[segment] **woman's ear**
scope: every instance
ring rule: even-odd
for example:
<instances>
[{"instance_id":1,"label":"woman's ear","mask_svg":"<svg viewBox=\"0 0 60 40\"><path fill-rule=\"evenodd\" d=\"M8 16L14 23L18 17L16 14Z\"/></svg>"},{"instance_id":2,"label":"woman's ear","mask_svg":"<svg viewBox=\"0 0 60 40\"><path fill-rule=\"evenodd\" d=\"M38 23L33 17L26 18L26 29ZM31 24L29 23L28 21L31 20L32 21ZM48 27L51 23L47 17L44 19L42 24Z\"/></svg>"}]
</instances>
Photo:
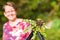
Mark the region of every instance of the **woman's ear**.
<instances>
[{"instance_id":1,"label":"woman's ear","mask_svg":"<svg viewBox=\"0 0 60 40\"><path fill-rule=\"evenodd\" d=\"M5 18L6 16L5 11L4 13Z\"/></svg>"}]
</instances>

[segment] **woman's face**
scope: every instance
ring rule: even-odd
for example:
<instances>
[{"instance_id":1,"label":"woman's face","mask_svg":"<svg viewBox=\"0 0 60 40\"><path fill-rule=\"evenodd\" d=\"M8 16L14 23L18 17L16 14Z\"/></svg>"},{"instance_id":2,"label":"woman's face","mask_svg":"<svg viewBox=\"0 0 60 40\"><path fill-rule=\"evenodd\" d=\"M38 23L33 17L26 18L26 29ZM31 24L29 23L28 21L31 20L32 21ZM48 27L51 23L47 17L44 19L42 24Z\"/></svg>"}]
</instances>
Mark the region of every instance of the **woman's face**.
<instances>
[{"instance_id":1,"label":"woman's face","mask_svg":"<svg viewBox=\"0 0 60 40\"><path fill-rule=\"evenodd\" d=\"M8 19L13 21L14 20L16 19L16 12L14 8L10 6L6 5L5 8L4 16L8 18Z\"/></svg>"}]
</instances>

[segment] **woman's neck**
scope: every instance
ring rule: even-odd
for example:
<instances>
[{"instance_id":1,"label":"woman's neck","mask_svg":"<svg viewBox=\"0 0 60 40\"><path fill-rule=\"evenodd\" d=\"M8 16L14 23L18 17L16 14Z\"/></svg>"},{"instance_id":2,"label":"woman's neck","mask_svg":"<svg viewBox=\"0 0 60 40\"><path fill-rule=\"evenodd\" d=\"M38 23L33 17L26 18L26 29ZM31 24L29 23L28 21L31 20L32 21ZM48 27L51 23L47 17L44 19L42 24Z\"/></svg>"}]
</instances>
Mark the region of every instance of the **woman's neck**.
<instances>
[{"instance_id":1,"label":"woman's neck","mask_svg":"<svg viewBox=\"0 0 60 40\"><path fill-rule=\"evenodd\" d=\"M12 26L16 25L17 21L17 17L15 20L9 20L9 24Z\"/></svg>"},{"instance_id":2,"label":"woman's neck","mask_svg":"<svg viewBox=\"0 0 60 40\"><path fill-rule=\"evenodd\" d=\"M13 21L9 21L9 25L14 26L19 22L22 22L23 20L24 19L17 18Z\"/></svg>"},{"instance_id":3,"label":"woman's neck","mask_svg":"<svg viewBox=\"0 0 60 40\"><path fill-rule=\"evenodd\" d=\"M9 22L14 22L18 19L16 18L13 20L9 20Z\"/></svg>"}]
</instances>

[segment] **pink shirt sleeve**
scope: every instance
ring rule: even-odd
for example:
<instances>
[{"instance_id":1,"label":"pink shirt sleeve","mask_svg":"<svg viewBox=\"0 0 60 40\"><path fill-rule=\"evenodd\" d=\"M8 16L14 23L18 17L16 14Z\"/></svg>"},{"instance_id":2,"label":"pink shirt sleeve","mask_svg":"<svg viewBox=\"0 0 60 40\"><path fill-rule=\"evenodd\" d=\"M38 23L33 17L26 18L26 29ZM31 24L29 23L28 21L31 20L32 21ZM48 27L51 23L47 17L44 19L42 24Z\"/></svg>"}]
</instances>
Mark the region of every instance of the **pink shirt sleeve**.
<instances>
[{"instance_id":1,"label":"pink shirt sleeve","mask_svg":"<svg viewBox=\"0 0 60 40\"><path fill-rule=\"evenodd\" d=\"M2 40L7 40L8 36L6 33L7 33L6 29L5 25L6 27L6 22L3 26L3 33Z\"/></svg>"}]
</instances>

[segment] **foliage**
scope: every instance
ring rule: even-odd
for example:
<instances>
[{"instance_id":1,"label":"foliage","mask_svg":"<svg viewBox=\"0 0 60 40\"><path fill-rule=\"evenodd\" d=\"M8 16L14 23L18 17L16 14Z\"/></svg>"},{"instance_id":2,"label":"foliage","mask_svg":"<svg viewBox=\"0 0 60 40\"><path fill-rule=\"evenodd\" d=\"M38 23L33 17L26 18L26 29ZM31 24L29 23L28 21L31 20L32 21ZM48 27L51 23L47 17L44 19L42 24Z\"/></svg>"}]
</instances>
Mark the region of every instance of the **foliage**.
<instances>
[{"instance_id":1,"label":"foliage","mask_svg":"<svg viewBox=\"0 0 60 40\"><path fill-rule=\"evenodd\" d=\"M53 20L52 28L54 28L56 30L60 29L60 19L56 18Z\"/></svg>"},{"instance_id":2,"label":"foliage","mask_svg":"<svg viewBox=\"0 0 60 40\"><path fill-rule=\"evenodd\" d=\"M46 34L47 33L48 38L46 40L59 40L60 36L59 36L59 30L58 29L60 29L59 25L60 26L60 21L55 18L60 18L60 0L0 0L0 24L1 26L0 27L2 31L2 26L7 20L4 16L2 11L2 7L5 2L7 2L7 1L12 1L17 4L16 5L18 8L17 12L18 14L17 14L17 17L19 17L19 18L24 18L24 19L33 19L33 20L36 20L37 18L40 18L43 19L47 24L49 21L53 21L54 23L53 23L53 27L52 30L47 30ZM58 32L57 33L54 32L56 29ZM52 36L52 32L54 35ZM56 35L55 37L54 35ZM54 18L54 21L53 21ZM51 31L51 32L48 32ZM53 39L52 39L53 36ZM50 33L48 34L48 33ZM56 36L58 36L56 37ZM56 24L56 25L55 25ZM55 34L54 34L55 33ZM56 38L56 39L55 39Z\"/></svg>"},{"instance_id":3,"label":"foliage","mask_svg":"<svg viewBox=\"0 0 60 40\"><path fill-rule=\"evenodd\" d=\"M43 22L41 20L37 20L37 22L32 20L24 19L25 22L30 22L30 27L29 27L23 31L26 32L30 30L33 30L34 31L32 39L35 40L39 40L37 38L39 37L36 35L38 30L45 38L46 36L46 35L44 31L45 27L45 23L41 23Z\"/></svg>"},{"instance_id":4,"label":"foliage","mask_svg":"<svg viewBox=\"0 0 60 40\"><path fill-rule=\"evenodd\" d=\"M18 7L17 14L18 12L17 17L21 18L19 17L24 18L36 20L38 18L40 18L46 21L46 18L48 22L49 19L53 19L54 17L58 17L59 19L60 15L60 8L59 10L60 6L60 1L58 0L16 0L18 1L14 0L1 0L0 3L0 7L1 5L0 10L2 7L2 6L5 2L10 1L12 1L17 4L15 5ZM0 12L1 18L0 16L1 20L1 24L3 21L3 23L7 21L5 21L6 19L1 12L3 11L1 10ZM2 22L3 17L4 19ZM1 14L2 14L2 15L1 16Z\"/></svg>"},{"instance_id":5,"label":"foliage","mask_svg":"<svg viewBox=\"0 0 60 40\"><path fill-rule=\"evenodd\" d=\"M60 19L56 18L52 20L53 23L51 29L48 30L48 29L45 30L46 36L46 40L60 40Z\"/></svg>"}]
</instances>

